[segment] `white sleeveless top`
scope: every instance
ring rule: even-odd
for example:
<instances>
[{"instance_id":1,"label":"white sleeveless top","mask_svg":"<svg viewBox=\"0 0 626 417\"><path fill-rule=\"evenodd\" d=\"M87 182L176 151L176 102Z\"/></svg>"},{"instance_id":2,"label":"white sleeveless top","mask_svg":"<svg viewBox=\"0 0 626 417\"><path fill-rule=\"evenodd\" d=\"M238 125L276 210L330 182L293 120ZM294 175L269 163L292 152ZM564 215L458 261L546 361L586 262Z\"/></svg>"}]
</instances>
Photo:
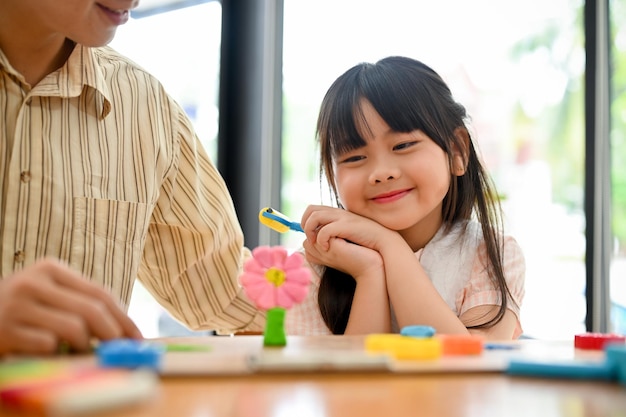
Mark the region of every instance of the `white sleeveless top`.
<instances>
[{"instance_id":1,"label":"white sleeveless top","mask_svg":"<svg viewBox=\"0 0 626 417\"><path fill-rule=\"evenodd\" d=\"M441 227L430 242L416 254L428 276L439 293L453 312L459 317L469 309L482 305L501 305L500 293L489 278L487 271L488 259L480 225L476 220L455 224L449 232L445 233L445 226ZM317 300L320 281L319 268L312 268L311 289L306 299L288 311L286 317L286 329L288 334L303 335L332 334L322 319ZM522 331L520 321L520 309L524 294L525 262L521 248L511 236L504 236L503 268L506 280L514 301L507 304L507 308L513 312L519 321L514 337L518 338ZM392 332L399 332L392 308Z\"/></svg>"}]
</instances>

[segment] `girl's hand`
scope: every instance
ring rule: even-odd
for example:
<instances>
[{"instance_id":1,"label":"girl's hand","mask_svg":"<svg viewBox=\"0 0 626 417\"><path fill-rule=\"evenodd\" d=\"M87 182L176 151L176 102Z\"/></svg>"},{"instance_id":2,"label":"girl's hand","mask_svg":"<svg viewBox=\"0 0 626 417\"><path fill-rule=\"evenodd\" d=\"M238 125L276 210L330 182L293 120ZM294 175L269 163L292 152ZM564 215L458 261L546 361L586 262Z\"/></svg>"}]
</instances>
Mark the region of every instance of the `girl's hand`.
<instances>
[{"instance_id":1,"label":"girl's hand","mask_svg":"<svg viewBox=\"0 0 626 417\"><path fill-rule=\"evenodd\" d=\"M304 213L302 224L308 239L303 244L309 262L325 265L349 274L358 280L360 276L378 274L384 275L382 258L379 252L373 248L371 243L364 238L369 234L382 233L387 230L373 221L340 209L321 206L310 206ZM351 228L357 229L360 233L349 232Z\"/></svg>"},{"instance_id":2,"label":"girl's hand","mask_svg":"<svg viewBox=\"0 0 626 417\"><path fill-rule=\"evenodd\" d=\"M322 249L319 244L314 243L308 239L303 242L307 261L312 264L324 265L338 270L348 274L358 281L360 277L377 275L384 277L383 261L379 253L373 250L347 241L341 238L332 238L328 243L329 249Z\"/></svg>"},{"instance_id":3,"label":"girl's hand","mask_svg":"<svg viewBox=\"0 0 626 417\"><path fill-rule=\"evenodd\" d=\"M323 250L330 249L330 243L333 238L340 238L364 247L380 252L386 241L394 239L404 242L398 233L390 230L372 220L346 210L324 206L311 205L304 212L301 223L309 241L316 243Z\"/></svg>"},{"instance_id":4,"label":"girl's hand","mask_svg":"<svg viewBox=\"0 0 626 417\"><path fill-rule=\"evenodd\" d=\"M10 276L0 280L0 355L8 353L54 353L61 342L65 342L77 350L89 350L91 337L104 340L123 337L138 338L143 337L138 329L106 291L85 279L66 265L53 260L43 260Z\"/></svg>"},{"instance_id":5,"label":"girl's hand","mask_svg":"<svg viewBox=\"0 0 626 417\"><path fill-rule=\"evenodd\" d=\"M370 220L343 210L320 206L310 206L304 213L302 224L308 239L303 244L308 262L328 266L346 273L355 279L356 286L345 334L387 333L391 330L389 304L389 297L386 286L385 267L381 253L375 249L374 242L366 239L369 234L384 233L390 231Z\"/></svg>"}]
</instances>

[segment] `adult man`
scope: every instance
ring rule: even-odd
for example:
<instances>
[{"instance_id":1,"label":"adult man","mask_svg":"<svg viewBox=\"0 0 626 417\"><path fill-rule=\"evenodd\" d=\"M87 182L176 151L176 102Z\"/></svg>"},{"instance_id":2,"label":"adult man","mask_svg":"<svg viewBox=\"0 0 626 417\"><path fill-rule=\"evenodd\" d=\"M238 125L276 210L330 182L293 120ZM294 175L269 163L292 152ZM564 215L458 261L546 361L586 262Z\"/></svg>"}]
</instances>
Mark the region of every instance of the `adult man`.
<instances>
[{"instance_id":1,"label":"adult man","mask_svg":"<svg viewBox=\"0 0 626 417\"><path fill-rule=\"evenodd\" d=\"M236 280L247 252L231 199L222 179L203 150L184 111L167 94L159 82L136 64L105 46L112 39L118 26L125 23L139 0L5 0L0 5L0 257L0 352L52 352L62 340L77 349L86 349L91 338L141 337L140 332L125 314L136 276L176 318L194 329L260 330L263 318L241 292Z\"/></svg>"}]
</instances>

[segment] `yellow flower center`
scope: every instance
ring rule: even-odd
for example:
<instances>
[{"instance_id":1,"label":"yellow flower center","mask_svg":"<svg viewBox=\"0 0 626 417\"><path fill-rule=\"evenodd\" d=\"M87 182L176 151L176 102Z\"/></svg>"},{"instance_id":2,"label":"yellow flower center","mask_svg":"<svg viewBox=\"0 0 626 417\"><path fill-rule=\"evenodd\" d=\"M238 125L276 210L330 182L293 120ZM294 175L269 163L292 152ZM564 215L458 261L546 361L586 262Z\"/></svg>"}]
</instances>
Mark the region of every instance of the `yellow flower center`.
<instances>
[{"instance_id":1,"label":"yellow flower center","mask_svg":"<svg viewBox=\"0 0 626 417\"><path fill-rule=\"evenodd\" d=\"M274 267L270 267L265 273L265 277L268 282L272 283L275 287L279 287L280 286L284 283L285 279L285 272L281 270Z\"/></svg>"}]
</instances>

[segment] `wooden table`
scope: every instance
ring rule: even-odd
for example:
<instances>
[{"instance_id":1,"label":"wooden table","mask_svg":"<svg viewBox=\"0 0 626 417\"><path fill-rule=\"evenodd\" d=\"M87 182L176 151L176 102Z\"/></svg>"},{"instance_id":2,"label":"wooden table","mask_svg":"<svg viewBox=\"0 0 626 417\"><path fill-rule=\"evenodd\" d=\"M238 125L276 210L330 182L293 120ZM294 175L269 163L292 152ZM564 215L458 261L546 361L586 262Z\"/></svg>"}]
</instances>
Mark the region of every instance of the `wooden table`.
<instances>
[{"instance_id":1,"label":"wooden table","mask_svg":"<svg viewBox=\"0 0 626 417\"><path fill-rule=\"evenodd\" d=\"M180 417L271 417L356 416L363 417L434 416L438 417L453 416L519 416L626 417L626 386L609 382L550 379L510 376L498 371L393 372L371 369L366 371L276 372L252 372L244 370L238 361L250 352L258 352L262 345L262 338L255 336L168 339L167 342L202 344L210 345L213 358L221 357L228 361L220 372L188 374L187 359L173 359L170 354L157 393L147 402L106 413L98 413L98 417L153 417L157 416ZM285 353L322 352L329 348L341 354L352 351L357 355L362 351L363 338L333 336L335 337L290 337ZM177 358L189 358L196 354L176 353ZM0 411L1 416L13 417L18 415ZM232 372L227 372L229 363L233 365ZM178 373L174 362L180 362Z\"/></svg>"}]
</instances>

